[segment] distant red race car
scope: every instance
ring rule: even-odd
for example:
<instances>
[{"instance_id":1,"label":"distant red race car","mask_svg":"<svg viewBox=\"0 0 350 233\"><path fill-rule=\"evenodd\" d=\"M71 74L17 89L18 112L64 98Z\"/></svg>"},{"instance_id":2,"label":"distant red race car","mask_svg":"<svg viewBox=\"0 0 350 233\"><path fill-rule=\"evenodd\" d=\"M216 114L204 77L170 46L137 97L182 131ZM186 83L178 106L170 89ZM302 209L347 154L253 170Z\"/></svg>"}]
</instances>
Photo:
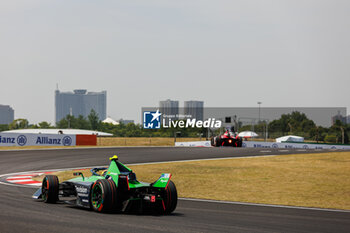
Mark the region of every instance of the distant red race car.
<instances>
[{"instance_id":1,"label":"distant red race car","mask_svg":"<svg viewBox=\"0 0 350 233\"><path fill-rule=\"evenodd\" d=\"M211 145L215 147L225 146L238 147L242 147L242 138L238 137L239 136L235 134L237 133L232 132L229 130L228 129L225 133L211 138Z\"/></svg>"}]
</instances>

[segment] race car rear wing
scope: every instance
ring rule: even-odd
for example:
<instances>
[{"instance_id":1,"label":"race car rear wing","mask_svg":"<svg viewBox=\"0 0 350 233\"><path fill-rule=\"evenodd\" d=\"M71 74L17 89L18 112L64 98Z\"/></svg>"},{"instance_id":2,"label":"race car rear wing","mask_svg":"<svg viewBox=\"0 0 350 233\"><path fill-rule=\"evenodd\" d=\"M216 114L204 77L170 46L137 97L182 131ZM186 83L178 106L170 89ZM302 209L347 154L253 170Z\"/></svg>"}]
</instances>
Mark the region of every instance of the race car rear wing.
<instances>
[{"instance_id":1,"label":"race car rear wing","mask_svg":"<svg viewBox=\"0 0 350 233\"><path fill-rule=\"evenodd\" d=\"M163 173L155 182L151 184L152 187L159 188L166 188L171 178L171 174L169 173Z\"/></svg>"}]
</instances>

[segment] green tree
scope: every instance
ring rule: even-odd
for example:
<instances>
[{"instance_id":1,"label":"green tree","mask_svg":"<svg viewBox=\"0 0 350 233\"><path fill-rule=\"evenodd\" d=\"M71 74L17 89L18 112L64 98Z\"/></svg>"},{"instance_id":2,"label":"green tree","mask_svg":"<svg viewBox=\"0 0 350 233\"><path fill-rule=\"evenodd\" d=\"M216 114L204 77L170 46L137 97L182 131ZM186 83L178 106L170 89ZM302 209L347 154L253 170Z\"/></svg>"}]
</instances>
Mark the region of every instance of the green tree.
<instances>
[{"instance_id":1,"label":"green tree","mask_svg":"<svg viewBox=\"0 0 350 233\"><path fill-rule=\"evenodd\" d=\"M51 124L45 121L41 121L43 122L38 123L38 128L44 128L42 129L48 128L52 128Z\"/></svg>"},{"instance_id":2,"label":"green tree","mask_svg":"<svg viewBox=\"0 0 350 233\"><path fill-rule=\"evenodd\" d=\"M63 128L69 128L70 126L70 122L74 116L67 115L67 116L56 123L56 127L59 128L65 129Z\"/></svg>"},{"instance_id":3,"label":"green tree","mask_svg":"<svg viewBox=\"0 0 350 233\"><path fill-rule=\"evenodd\" d=\"M13 130L14 129L21 129L28 128L28 125L29 123L27 119L15 119L11 124L10 122L9 129Z\"/></svg>"},{"instance_id":4,"label":"green tree","mask_svg":"<svg viewBox=\"0 0 350 233\"><path fill-rule=\"evenodd\" d=\"M0 132L3 131L9 130L9 125L5 124L1 124L0 127Z\"/></svg>"},{"instance_id":5,"label":"green tree","mask_svg":"<svg viewBox=\"0 0 350 233\"><path fill-rule=\"evenodd\" d=\"M95 110L93 109L91 109L89 116L88 114L88 119L92 130L94 130L98 129L98 128L100 124L99 117Z\"/></svg>"},{"instance_id":6,"label":"green tree","mask_svg":"<svg viewBox=\"0 0 350 233\"><path fill-rule=\"evenodd\" d=\"M311 130L316 128L316 125L312 120L308 119L306 115L297 111L296 111L289 114L283 114L280 119L270 122L269 126L269 133L276 136L281 136L287 134L298 134L299 136L310 137L309 133Z\"/></svg>"},{"instance_id":7,"label":"green tree","mask_svg":"<svg viewBox=\"0 0 350 233\"><path fill-rule=\"evenodd\" d=\"M348 135L349 129L349 125L347 125L338 120L329 128L328 133L328 135L331 135L335 137L335 142L338 143L342 143L343 135L344 137L344 142L345 144L349 143L349 139ZM344 136L343 134L344 131Z\"/></svg>"},{"instance_id":8,"label":"green tree","mask_svg":"<svg viewBox=\"0 0 350 233\"><path fill-rule=\"evenodd\" d=\"M89 121L86 119L81 115L79 115L77 119L76 117L74 122L73 120L73 126L72 124L71 128L80 129L91 129Z\"/></svg>"},{"instance_id":9,"label":"green tree","mask_svg":"<svg viewBox=\"0 0 350 233\"><path fill-rule=\"evenodd\" d=\"M90 125L88 120L87 120L81 115L79 115L77 119L76 117L69 115L67 115L67 116L56 123L56 127L59 128L63 128L82 129L90 129Z\"/></svg>"},{"instance_id":10,"label":"green tree","mask_svg":"<svg viewBox=\"0 0 350 233\"><path fill-rule=\"evenodd\" d=\"M327 134L325 137L324 141L328 143L337 143L337 136L333 134Z\"/></svg>"}]
</instances>

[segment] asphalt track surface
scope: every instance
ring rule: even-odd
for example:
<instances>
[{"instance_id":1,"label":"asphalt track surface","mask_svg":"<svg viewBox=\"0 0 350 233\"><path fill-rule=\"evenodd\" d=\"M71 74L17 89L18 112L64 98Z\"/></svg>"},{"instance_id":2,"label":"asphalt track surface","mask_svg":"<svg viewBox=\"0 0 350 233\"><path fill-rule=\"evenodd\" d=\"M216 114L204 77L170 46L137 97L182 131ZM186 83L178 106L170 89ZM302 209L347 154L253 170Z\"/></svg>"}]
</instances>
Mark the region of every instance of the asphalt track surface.
<instances>
[{"instance_id":1,"label":"asphalt track surface","mask_svg":"<svg viewBox=\"0 0 350 233\"><path fill-rule=\"evenodd\" d=\"M69 206L65 204L47 204L30 198L35 189L0 184L0 233L11 232L15 233L32 232L118 232L249 232L350 232L350 212L340 212L260 206L190 201L186 200L179 200L177 208L173 214L165 216L118 214L101 214L88 210ZM305 153L305 151L268 149L269 153L263 149L233 148L100 148L93 149L38 150L20 151L0 151L0 174L38 170L104 165L108 164L108 159L111 155L117 154L123 163L136 163L213 158L285 154L294 153ZM320 152L308 149L307 153Z\"/></svg>"}]
</instances>

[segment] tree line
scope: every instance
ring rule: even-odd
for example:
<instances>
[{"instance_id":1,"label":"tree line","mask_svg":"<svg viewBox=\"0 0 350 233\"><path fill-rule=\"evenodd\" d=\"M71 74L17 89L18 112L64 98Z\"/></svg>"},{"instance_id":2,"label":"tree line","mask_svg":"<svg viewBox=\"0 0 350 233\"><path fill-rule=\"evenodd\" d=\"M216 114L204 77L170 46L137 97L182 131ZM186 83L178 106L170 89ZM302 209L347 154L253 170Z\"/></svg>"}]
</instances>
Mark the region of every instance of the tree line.
<instances>
[{"instance_id":1,"label":"tree line","mask_svg":"<svg viewBox=\"0 0 350 233\"><path fill-rule=\"evenodd\" d=\"M207 130L202 128L172 128L150 129L144 129L141 124L130 123L126 124L120 123L118 125L114 125L109 123L104 123L100 121L97 113L92 109L90 113L87 118L86 118L81 115L77 117L69 115L57 122L56 127L45 121L41 122L37 124L29 124L28 120L24 119L17 119L8 125L0 125L0 131L19 129L32 128L30 129L43 128L47 129L50 128L65 129L69 128L74 129L80 129L101 131L103 132L110 133L117 137L174 137L175 135L178 137L198 137L202 136L205 137Z\"/></svg>"},{"instance_id":2,"label":"tree line","mask_svg":"<svg viewBox=\"0 0 350 233\"><path fill-rule=\"evenodd\" d=\"M263 120L256 125L246 125L240 128L240 131L251 130L254 126L254 131L259 133L263 135L267 132L269 138L275 138L287 135L291 135L302 136L307 140L311 140L317 142L340 143L349 143L350 124L345 124L338 120L330 127L324 127L316 125L313 120L307 118L306 114L296 111L289 114L285 114L281 115L280 119L274 120L267 124Z\"/></svg>"},{"instance_id":3,"label":"tree line","mask_svg":"<svg viewBox=\"0 0 350 233\"><path fill-rule=\"evenodd\" d=\"M97 113L92 109L87 118L80 116L76 117L69 115L62 119L53 126L49 123L45 121L35 124L29 124L28 120L24 119L17 119L8 125L0 125L0 131L13 129L36 128L57 128L64 129L68 128L77 129L95 130L110 133L117 137L198 137L207 137L214 134L218 134L221 130L212 131L205 128L178 128L144 129L141 124L134 124L134 123L114 125L100 121ZM326 127L318 126L303 113L296 111L289 114L283 114L280 119L274 120L268 123L262 121L255 125L245 125L239 127L238 131L252 130L256 132L263 138L267 134L268 138L274 138L287 135L295 135L304 137L307 140L311 140L316 142L345 143L349 143L350 124L344 124L338 120L330 127ZM241 125L239 121L237 125Z\"/></svg>"}]
</instances>

